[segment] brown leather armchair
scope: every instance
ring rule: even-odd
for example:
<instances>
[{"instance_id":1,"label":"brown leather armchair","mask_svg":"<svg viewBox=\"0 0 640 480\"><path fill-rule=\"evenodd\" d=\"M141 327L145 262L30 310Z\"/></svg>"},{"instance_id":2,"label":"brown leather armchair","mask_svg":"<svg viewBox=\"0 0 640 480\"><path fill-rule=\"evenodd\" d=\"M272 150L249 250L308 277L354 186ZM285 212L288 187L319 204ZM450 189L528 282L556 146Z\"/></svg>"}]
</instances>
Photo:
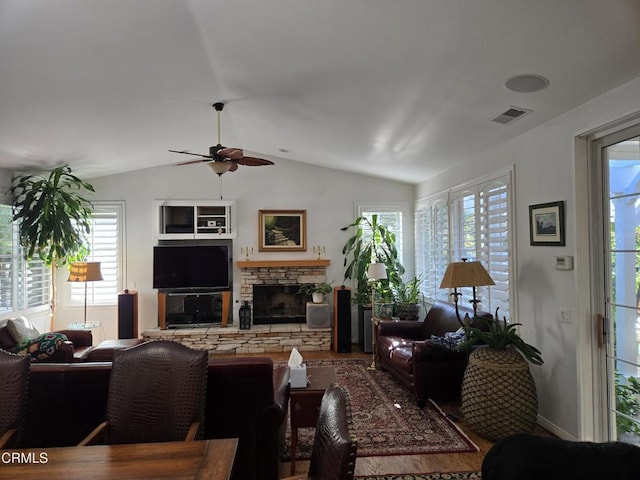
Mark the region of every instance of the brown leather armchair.
<instances>
[{"instance_id":1,"label":"brown leather armchair","mask_svg":"<svg viewBox=\"0 0 640 480\"><path fill-rule=\"evenodd\" d=\"M407 390L415 395L418 405L422 408L428 399L450 400L459 398L464 373L468 358L468 353L446 348L430 337L442 337L448 332L454 332L461 327L455 311L455 304L437 300L429 310L424 321L397 321L381 320L378 324L376 337L377 357L377 365L392 374ZM467 313L473 318L473 309L462 304L459 308L461 319ZM484 312L478 312L479 316L491 316ZM472 326L483 327L477 323Z\"/></svg>"},{"instance_id":2,"label":"brown leather armchair","mask_svg":"<svg viewBox=\"0 0 640 480\"><path fill-rule=\"evenodd\" d=\"M352 480L354 476L357 450L357 441L352 421L352 415L350 398L348 392L338 384L332 384L326 391L322 399L319 412L309 466L308 475L299 475L288 477L282 480Z\"/></svg>"},{"instance_id":3,"label":"brown leather armchair","mask_svg":"<svg viewBox=\"0 0 640 480\"><path fill-rule=\"evenodd\" d=\"M63 343L50 357L45 360L37 360L40 362L70 363L72 362L83 361L92 347L92 331L64 329L53 332L63 334L69 339ZM0 320L0 349L10 352L15 348L16 342L12 336L7 325L9 319Z\"/></svg>"},{"instance_id":4,"label":"brown leather armchair","mask_svg":"<svg viewBox=\"0 0 640 480\"><path fill-rule=\"evenodd\" d=\"M177 441L202 438L202 425L204 419L208 353L203 350L194 350L176 342L168 341L156 341L144 343L128 349L114 352L107 404L106 421L100 424L79 446L88 445L102 439L111 444Z\"/></svg>"},{"instance_id":5,"label":"brown leather armchair","mask_svg":"<svg viewBox=\"0 0 640 480\"><path fill-rule=\"evenodd\" d=\"M0 350L0 385L3 385L0 389L0 450L20 442L18 438L21 432L26 402L30 363L29 357L19 356Z\"/></svg>"}]
</instances>

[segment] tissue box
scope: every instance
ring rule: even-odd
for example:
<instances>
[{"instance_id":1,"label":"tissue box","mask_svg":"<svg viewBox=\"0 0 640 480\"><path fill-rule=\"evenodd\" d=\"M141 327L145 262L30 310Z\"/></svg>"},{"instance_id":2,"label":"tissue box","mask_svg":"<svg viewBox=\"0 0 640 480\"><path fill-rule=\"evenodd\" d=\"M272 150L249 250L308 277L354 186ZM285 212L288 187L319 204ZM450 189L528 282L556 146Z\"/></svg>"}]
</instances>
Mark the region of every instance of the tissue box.
<instances>
[{"instance_id":1,"label":"tissue box","mask_svg":"<svg viewBox=\"0 0 640 480\"><path fill-rule=\"evenodd\" d=\"M299 367L290 367L290 388L303 388L307 387L307 373L306 364L303 364Z\"/></svg>"}]
</instances>

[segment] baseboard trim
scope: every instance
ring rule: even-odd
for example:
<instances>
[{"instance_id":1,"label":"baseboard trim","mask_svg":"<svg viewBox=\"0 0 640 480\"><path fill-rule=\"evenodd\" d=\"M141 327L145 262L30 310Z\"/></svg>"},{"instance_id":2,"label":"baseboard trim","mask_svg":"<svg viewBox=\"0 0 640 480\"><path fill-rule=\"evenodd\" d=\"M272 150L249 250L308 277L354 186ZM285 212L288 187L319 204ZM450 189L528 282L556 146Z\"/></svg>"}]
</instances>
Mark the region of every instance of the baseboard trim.
<instances>
[{"instance_id":1,"label":"baseboard trim","mask_svg":"<svg viewBox=\"0 0 640 480\"><path fill-rule=\"evenodd\" d=\"M575 437L564 430L552 422L548 420L540 415L537 415L537 421L538 425L547 430L558 437L565 440L578 441Z\"/></svg>"}]
</instances>

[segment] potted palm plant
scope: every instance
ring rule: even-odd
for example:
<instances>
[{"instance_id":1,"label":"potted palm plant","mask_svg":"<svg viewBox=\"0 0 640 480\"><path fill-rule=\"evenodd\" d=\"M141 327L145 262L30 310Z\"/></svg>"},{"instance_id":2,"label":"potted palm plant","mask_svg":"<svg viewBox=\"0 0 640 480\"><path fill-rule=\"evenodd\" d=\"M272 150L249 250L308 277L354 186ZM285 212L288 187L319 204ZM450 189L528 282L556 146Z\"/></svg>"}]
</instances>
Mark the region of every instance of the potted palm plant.
<instances>
[{"instance_id":1,"label":"potted palm plant","mask_svg":"<svg viewBox=\"0 0 640 480\"><path fill-rule=\"evenodd\" d=\"M51 270L52 299L51 304L52 315L51 322L53 330L56 292L55 285L56 269L67 262L84 259L87 253L85 235L89 233L92 204L84 195L95 192L93 186L73 175L70 166L59 166L44 176L37 174L21 175L14 177L9 191L13 198L13 221L17 222L19 239L26 259L30 259L37 255Z\"/></svg>"},{"instance_id":2,"label":"potted palm plant","mask_svg":"<svg viewBox=\"0 0 640 480\"><path fill-rule=\"evenodd\" d=\"M508 323L505 317L499 321L497 308L494 318L476 318L473 323L476 327L466 326L466 341L459 345L461 349L472 348L462 385L462 412L470 427L482 436L494 441L516 433L531 431L536 424L538 405L536 387L527 362L537 365L543 364L541 353L537 348L525 342L517 332L518 323ZM484 323L487 328L478 328Z\"/></svg>"},{"instance_id":3,"label":"potted palm plant","mask_svg":"<svg viewBox=\"0 0 640 480\"><path fill-rule=\"evenodd\" d=\"M309 284L304 284L300 285L299 289L299 293L311 295L313 303L323 303L326 295L333 291L333 287L329 284L325 282L319 282L321 283Z\"/></svg>"}]
</instances>

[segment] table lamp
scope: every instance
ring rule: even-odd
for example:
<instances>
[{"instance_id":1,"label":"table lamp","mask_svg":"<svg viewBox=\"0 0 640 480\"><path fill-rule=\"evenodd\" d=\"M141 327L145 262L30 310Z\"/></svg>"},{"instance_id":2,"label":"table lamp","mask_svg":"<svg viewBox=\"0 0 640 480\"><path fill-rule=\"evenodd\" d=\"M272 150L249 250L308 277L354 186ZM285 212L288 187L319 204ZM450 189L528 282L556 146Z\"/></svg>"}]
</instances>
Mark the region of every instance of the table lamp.
<instances>
[{"instance_id":1,"label":"table lamp","mask_svg":"<svg viewBox=\"0 0 640 480\"><path fill-rule=\"evenodd\" d=\"M372 361L367 370L374 370L377 368L376 363L376 349L375 326L375 291L376 283L380 280L386 279L387 275L386 266L382 263L371 263L368 268L367 273L368 280L373 280L371 288L372 288L371 301L372 307L371 316L372 330L371 328L372 344Z\"/></svg>"},{"instance_id":2,"label":"table lamp","mask_svg":"<svg viewBox=\"0 0 640 480\"><path fill-rule=\"evenodd\" d=\"M459 322L464 328L465 326L460 317L458 306L458 297L462 294L456 290L460 287L473 287L473 299L469 301L472 303L475 317L477 310L477 304L481 302L476 298L476 286L482 286L495 285L495 283L481 263L480 261L468 262L466 258L462 258L460 262L453 262L448 265L441 283L440 288L453 288L455 292L451 293L454 298L456 313Z\"/></svg>"},{"instance_id":3,"label":"table lamp","mask_svg":"<svg viewBox=\"0 0 640 480\"><path fill-rule=\"evenodd\" d=\"M100 262L74 262L70 264L68 282L84 282L84 323L86 326L87 314L87 282L94 281L101 281L103 279L100 267Z\"/></svg>"}]
</instances>

